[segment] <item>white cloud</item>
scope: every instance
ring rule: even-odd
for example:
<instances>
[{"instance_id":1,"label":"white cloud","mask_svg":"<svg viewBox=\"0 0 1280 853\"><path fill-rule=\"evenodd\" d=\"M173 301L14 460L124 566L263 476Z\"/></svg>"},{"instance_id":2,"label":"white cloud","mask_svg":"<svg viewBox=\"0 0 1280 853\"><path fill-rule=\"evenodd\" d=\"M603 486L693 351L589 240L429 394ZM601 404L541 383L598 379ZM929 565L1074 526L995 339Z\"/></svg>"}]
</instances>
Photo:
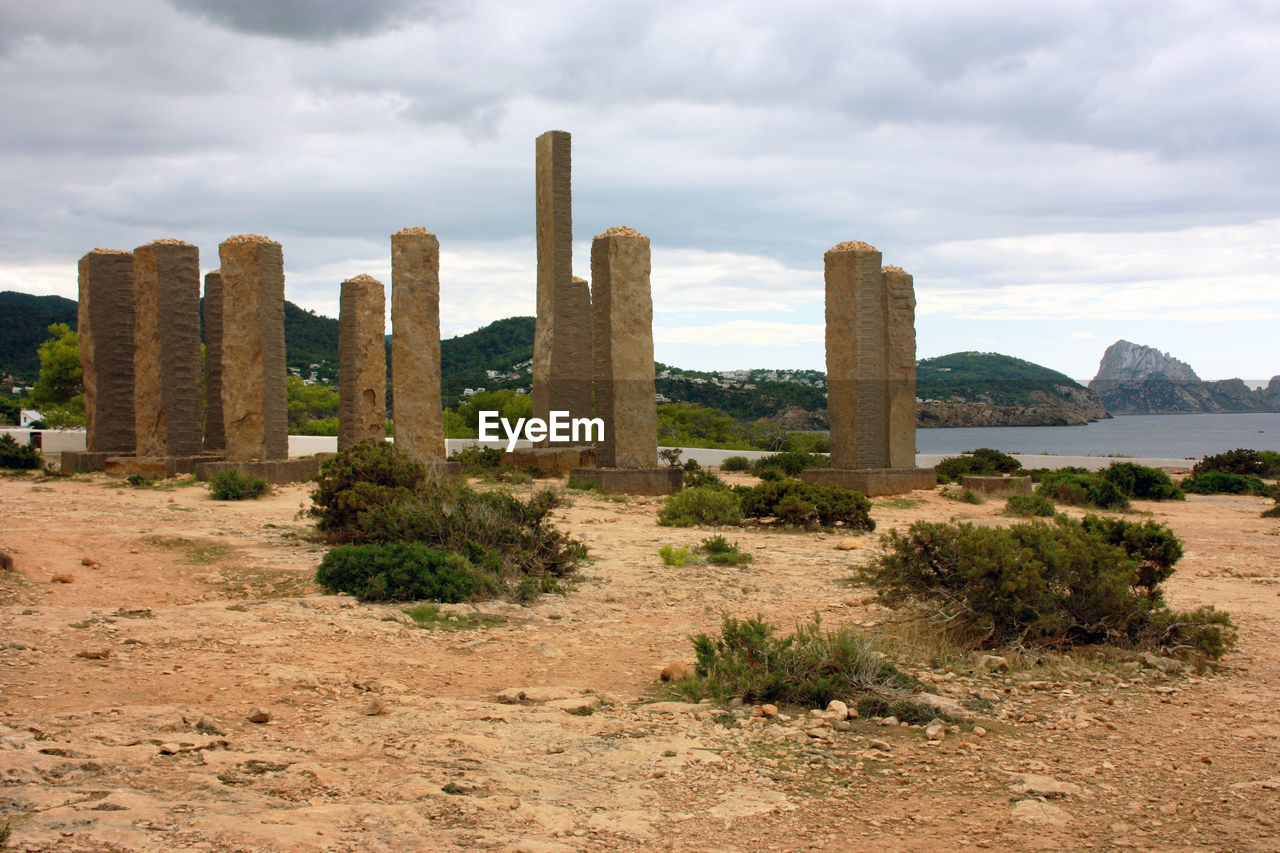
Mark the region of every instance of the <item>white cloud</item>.
<instances>
[{"instance_id":1,"label":"white cloud","mask_svg":"<svg viewBox=\"0 0 1280 853\"><path fill-rule=\"evenodd\" d=\"M819 325L739 319L716 324L694 326L658 327L654 330L655 341L659 343L697 344L709 347L727 346L789 347L824 342L825 326Z\"/></svg>"}]
</instances>

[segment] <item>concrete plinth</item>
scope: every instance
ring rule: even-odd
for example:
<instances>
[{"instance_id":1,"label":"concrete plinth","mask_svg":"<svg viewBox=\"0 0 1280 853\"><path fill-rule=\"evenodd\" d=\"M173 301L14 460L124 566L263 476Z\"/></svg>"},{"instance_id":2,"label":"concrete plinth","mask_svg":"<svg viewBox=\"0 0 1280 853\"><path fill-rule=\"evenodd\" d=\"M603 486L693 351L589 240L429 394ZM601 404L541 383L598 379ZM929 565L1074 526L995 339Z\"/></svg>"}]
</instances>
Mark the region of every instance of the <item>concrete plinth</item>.
<instances>
[{"instance_id":1,"label":"concrete plinth","mask_svg":"<svg viewBox=\"0 0 1280 853\"><path fill-rule=\"evenodd\" d=\"M579 468L594 468L598 462L595 447L534 447L502 453L502 464L524 469L535 468L541 471L551 471L567 474Z\"/></svg>"},{"instance_id":2,"label":"concrete plinth","mask_svg":"<svg viewBox=\"0 0 1280 853\"><path fill-rule=\"evenodd\" d=\"M803 481L821 485L834 485L858 491L869 497L900 494L916 490L931 489L937 485L936 471L932 468L899 468L853 469L822 468L804 470L800 476Z\"/></svg>"},{"instance_id":3,"label":"concrete plinth","mask_svg":"<svg viewBox=\"0 0 1280 853\"><path fill-rule=\"evenodd\" d=\"M960 483L963 488L986 495L1007 496L1024 496L1033 494L1033 485L1030 476L1013 477L991 476L963 476Z\"/></svg>"},{"instance_id":4,"label":"concrete plinth","mask_svg":"<svg viewBox=\"0 0 1280 853\"><path fill-rule=\"evenodd\" d=\"M255 461L219 461L203 462L195 466L195 473L198 479L206 481L219 472L227 470L238 470L246 474L260 478L271 484L284 484L314 480L318 472L319 462L315 457L298 459Z\"/></svg>"},{"instance_id":5,"label":"concrete plinth","mask_svg":"<svg viewBox=\"0 0 1280 853\"><path fill-rule=\"evenodd\" d=\"M198 464L215 462L224 458L220 455L202 455L152 457L108 456L103 469L108 476L125 477L136 475L144 477L171 478L195 472Z\"/></svg>"},{"instance_id":6,"label":"concrete plinth","mask_svg":"<svg viewBox=\"0 0 1280 853\"><path fill-rule=\"evenodd\" d=\"M670 467L651 468L579 468L572 471L571 476L578 480L584 480L597 484L605 494L654 495L666 495L681 490L683 483L683 469Z\"/></svg>"},{"instance_id":7,"label":"concrete plinth","mask_svg":"<svg viewBox=\"0 0 1280 853\"><path fill-rule=\"evenodd\" d=\"M60 459L60 470L65 474L81 474L105 471L108 458L118 454L112 452L90 451L62 451Z\"/></svg>"}]
</instances>

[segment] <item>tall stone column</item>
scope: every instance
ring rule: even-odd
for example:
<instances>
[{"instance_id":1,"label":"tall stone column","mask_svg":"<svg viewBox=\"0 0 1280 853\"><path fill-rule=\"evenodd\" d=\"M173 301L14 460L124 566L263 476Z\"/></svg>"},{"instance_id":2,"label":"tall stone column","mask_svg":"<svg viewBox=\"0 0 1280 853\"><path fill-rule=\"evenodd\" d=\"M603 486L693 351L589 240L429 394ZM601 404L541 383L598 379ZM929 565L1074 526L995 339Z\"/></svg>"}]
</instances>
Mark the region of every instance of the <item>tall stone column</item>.
<instances>
[{"instance_id":1,"label":"tall stone column","mask_svg":"<svg viewBox=\"0 0 1280 853\"><path fill-rule=\"evenodd\" d=\"M912 275L895 266L885 266L882 271L886 295L886 312L888 396L888 468L911 468L915 466L916 396L916 379L915 300Z\"/></svg>"},{"instance_id":2,"label":"tall stone column","mask_svg":"<svg viewBox=\"0 0 1280 853\"><path fill-rule=\"evenodd\" d=\"M572 277L571 142L571 134L563 131L548 131L537 138L535 148L536 176L537 304L534 352L532 371L532 404L534 417L546 419L551 409L567 410L569 401L560 399L559 394L569 388L563 384L580 378L586 371L573 363L575 331L570 325L567 306Z\"/></svg>"},{"instance_id":3,"label":"tall stone column","mask_svg":"<svg viewBox=\"0 0 1280 853\"><path fill-rule=\"evenodd\" d=\"M120 250L96 249L82 256L78 265L78 336L84 387L88 453L133 454L135 447L134 390L134 361L133 356L135 324L133 253Z\"/></svg>"},{"instance_id":4,"label":"tall stone column","mask_svg":"<svg viewBox=\"0 0 1280 853\"><path fill-rule=\"evenodd\" d=\"M386 406L385 297L382 283L367 275L359 275L343 282L341 286L339 328L339 421L338 450L363 442L382 442L386 437Z\"/></svg>"},{"instance_id":5,"label":"tall stone column","mask_svg":"<svg viewBox=\"0 0 1280 853\"><path fill-rule=\"evenodd\" d=\"M424 462L441 462L446 455L442 413L439 302L439 243L436 235L424 228L405 228L392 235L392 387L396 446Z\"/></svg>"},{"instance_id":6,"label":"tall stone column","mask_svg":"<svg viewBox=\"0 0 1280 853\"><path fill-rule=\"evenodd\" d=\"M593 239L591 258L596 403L595 414L605 422L604 440L596 449L601 467L631 468L653 468L657 463L657 429L650 279L650 240L632 228L613 227Z\"/></svg>"},{"instance_id":7,"label":"tall stone column","mask_svg":"<svg viewBox=\"0 0 1280 853\"><path fill-rule=\"evenodd\" d=\"M134 250L135 331L134 340L134 399L136 455L140 457L195 456L203 449L202 410L200 395L200 291L199 252L197 246L178 240L156 240Z\"/></svg>"},{"instance_id":8,"label":"tall stone column","mask_svg":"<svg viewBox=\"0 0 1280 853\"><path fill-rule=\"evenodd\" d=\"M284 336L284 277L281 245L261 235L233 235L219 245L223 290L223 359L222 404L228 457L237 461L286 459L288 454L287 396Z\"/></svg>"},{"instance_id":9,"label":"tall stone column","mask_svg":"<svg viewBox=\"0 0 1280 853\"><path fill-rule=\"evenodd\" d=\"M887 354L885 320L887 315L885 282L881 272L881 253L871 245L860 242L841 242L825 253L827 386L832 469L885 468L888 464Z\"/></svg>"},{"instance_id":10,"label":"tall stone column","mask_svg":"<svg viewBox=\"0 0 1280 853\"><path fill-rule=\"evenodd\" d=\"M226 444L222 410L222 359L223 309L222 280L220 270L215 270L206 274L204 296L202 306L205 342L204 371L205 406L204 429L204 450L208 453L219 453L225 450Z\"/></svg>"},{"instance_id":11,"label":"tall stone column","mask_svg":"<svg viewBox=\"0 0 1280 853\"><path fill-rule=\"evenodd\" d=\"M555 346L556 356L553 360L553 371L550 383L549 405L556 410L568 411L571 417L590 417L592 412L594 371L593 346L593 322L590 286L584 279L574 276L558 297L555 324Z\"/></svg>"}]
</instances>

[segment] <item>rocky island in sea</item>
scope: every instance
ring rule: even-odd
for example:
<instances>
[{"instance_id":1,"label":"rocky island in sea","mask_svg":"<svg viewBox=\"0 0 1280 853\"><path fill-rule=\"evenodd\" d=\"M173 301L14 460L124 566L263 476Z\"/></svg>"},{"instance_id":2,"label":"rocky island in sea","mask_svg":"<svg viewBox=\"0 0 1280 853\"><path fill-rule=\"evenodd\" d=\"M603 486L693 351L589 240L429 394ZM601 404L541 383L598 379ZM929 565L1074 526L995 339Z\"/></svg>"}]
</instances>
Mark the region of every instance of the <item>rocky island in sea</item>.
<instances>
[{"instance_id":1,"label":"rocky island in sea","mask_svg":"<svg viewBox=\"0 0 1280 853\"><path fill-rule=\"evenodd\" d=\"M1100 363L1098 372L1088 386L1113 414L1170 414L1280 412L1280 376L1273 376L1265 388L1251 388L1238 378L1213 381L1203 381L1188 364L1154 348L1120 340L1107 348Z\"/></svg>"}]
</instances>

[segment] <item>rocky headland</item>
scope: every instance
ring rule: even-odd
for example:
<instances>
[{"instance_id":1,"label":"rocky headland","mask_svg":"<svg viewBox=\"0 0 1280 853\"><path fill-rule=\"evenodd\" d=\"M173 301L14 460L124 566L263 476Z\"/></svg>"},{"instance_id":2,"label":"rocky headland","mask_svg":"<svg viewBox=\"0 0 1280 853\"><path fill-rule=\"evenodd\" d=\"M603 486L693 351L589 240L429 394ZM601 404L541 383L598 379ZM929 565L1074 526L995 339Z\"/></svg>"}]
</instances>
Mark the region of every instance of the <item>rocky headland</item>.
<instances>
[{"instance_id":1,"label":"rocky headland","mask_svg":"<svg viewBox=\"0 0 1280 853\"><path fill-rule=\"evenodd\" d=\"M1097 395L1111 412L1118 414L1172 414L1280 412L1280 376L1273 376L1266 387L1252 389L1239 378L1213 381L1203 381L1188 364L1154 348L1121 340L1108 347L1100 363L1098 373L1089 384L1089 389Z\"/></svg>"}]
</instances>

